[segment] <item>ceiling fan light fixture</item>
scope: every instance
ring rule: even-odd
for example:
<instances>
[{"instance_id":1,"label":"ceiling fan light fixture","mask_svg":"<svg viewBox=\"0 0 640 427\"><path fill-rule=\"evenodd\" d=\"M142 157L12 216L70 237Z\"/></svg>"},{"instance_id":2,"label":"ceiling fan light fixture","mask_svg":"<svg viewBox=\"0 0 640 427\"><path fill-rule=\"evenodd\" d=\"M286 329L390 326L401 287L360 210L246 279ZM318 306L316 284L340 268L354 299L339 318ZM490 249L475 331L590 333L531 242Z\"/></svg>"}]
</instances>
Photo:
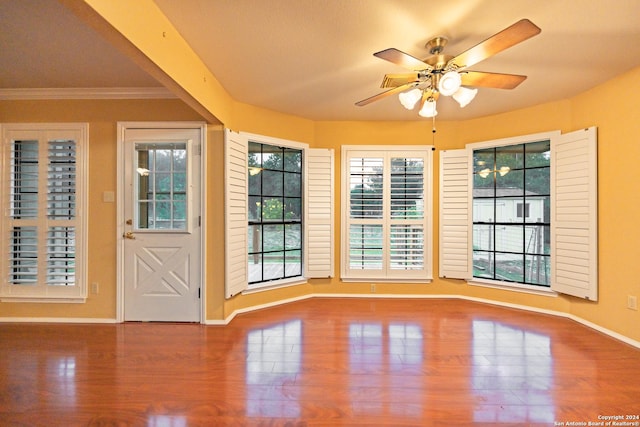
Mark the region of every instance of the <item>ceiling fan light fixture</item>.
<instances>
[{"instance_id":1,"label":"ceiling fan light fixture","mask_svg":"<svg viewBox=\"0 0 640 427\"><path fill-rule=\"evenodd\" d=\"M467 105L473 100L477 93L479 89L472 89L461 87L452 95L453 99L458 102L461 108L463 108Z\"/></svg>"},{"instance_id":2,"label":"ceiling fan light fixture","mask_svg":"<svg viewBox=\"0 0 640 427\"><path fill-rule=\"evenodd\" d=\"M399 99L401 103L406 109L411 110L414 108L417 103L422 97L422 90L417 88L413 89L399 94Z\"/></svg>"},{"instance_id":3,"label":"ceiling fan light fixture","mask_svg":"<svg viewBox=\"0 0 640 427\"><path fill-rule=\"evenodd\" d=\"M450 71L442 75L438 83L438 89L441 94L445 96L451 96L459 90L461 86L461 78L460 74L456 71Z\"/></svg>"},{"instance_id":4,"label":"ceiling fan light fixture","mask_svg":"<svg viewBox=\"0 0 640 427\"><path fill-rule=\"evenodd\" d=\"M436 108L436 102L434 98L429 98L423 105L418 114L423 117L427 118L434 117L438 114Z\"/></svg>"},{"instance_id":5,"label":"ceiling fan light fixture","mask_svg":"<svg viewBox=\"0 0 640 427\"><path fill-rule=\"evenodd\" d=\"M484 169L478 172L478 175L483 178L487 178L492 171L491 169L487 168Z\"/></svg>"}]
</instances>

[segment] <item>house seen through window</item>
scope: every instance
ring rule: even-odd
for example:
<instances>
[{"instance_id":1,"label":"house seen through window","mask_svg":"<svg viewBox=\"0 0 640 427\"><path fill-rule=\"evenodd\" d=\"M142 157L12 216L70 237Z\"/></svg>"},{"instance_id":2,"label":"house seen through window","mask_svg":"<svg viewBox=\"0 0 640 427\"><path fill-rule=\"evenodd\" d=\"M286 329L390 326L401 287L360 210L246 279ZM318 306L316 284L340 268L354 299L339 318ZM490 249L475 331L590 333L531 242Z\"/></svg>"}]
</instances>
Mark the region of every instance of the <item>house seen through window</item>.
<instances>
[{"instance_id":1,"label":"house seen through window","mask_svg":"<svg viewBox=\"0 0 640 427\"><path fill-rule=\"evenodd\" d=\"M551 246L550 201L550 140L529 143L473 150L473 277L549 287L551 274L550 251Z\"/></svg>"}]
</instances>

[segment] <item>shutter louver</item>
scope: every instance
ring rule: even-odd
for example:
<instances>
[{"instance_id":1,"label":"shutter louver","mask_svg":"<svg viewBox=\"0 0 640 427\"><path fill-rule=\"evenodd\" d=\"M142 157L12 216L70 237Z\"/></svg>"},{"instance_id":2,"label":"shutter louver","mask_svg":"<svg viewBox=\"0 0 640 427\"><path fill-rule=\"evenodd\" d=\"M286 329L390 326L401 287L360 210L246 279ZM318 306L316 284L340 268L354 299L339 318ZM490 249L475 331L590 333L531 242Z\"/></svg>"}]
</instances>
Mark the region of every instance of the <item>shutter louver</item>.
<instances>
[{"instance_id":1,"label":"shutter louver","mask_svg":"<svg viewBox=\"0 0 640 427\"><path fill-rule=\"evenodd\" d=\"M560 136L552 142L552 217L552 281L551 288L555 291L591 300L597 300L598 275L597 244L597 145L596 128L592 127Z\"/></svg>"},{"instance_id":2,"label":"shutter louver","mask_svg":"<svg viewBox=\"0 0 640 427\"><path fill-rule=\"evenodd\" d=\"M390 270L424 270L424 230L422 225L391 225L390 238Z\"/></svg>"},{"instance_id":3,"label":"shutter louver","mask_svg":"<svg viewBox=\"0 0 640 427\"><path fill-rule=\"evenodd\" d=\"M432 190L432 146L342 146L343 173L342 178L343 205L342 226L342 254L341 277L347 281L393 281L424 282L432 279L431 243L432 203L430 195Z\"/></svg>"},{"instance_id":4,"label":"shutter louver","mask_svg":"<svg viewBox=\"0 0 640 427\"><path fill-rule=\"evenodd\" d=\"M349 170L350 174L349 181L350 195L349 214L350 218L377 218L379 219L383 217L383 172L384 158L351 158L349 164Z\"/></svg>"},{"instance_id":5,"label":"shutter louver","mask_svg":"<svg viewBox=\"0 0 640 427\"><path fill-rule=\"evenodd\" d=\"M360 224L351 224L349 228L349 255L348 253L349 267L352 270L383 270L383 226L380 224L370 224L366 225Z\"/></svg>"},{"instance_id":6,"label":"shutter louver","mask_svg":"<svg viewBox=\"0 0 640 427\"><path fill-rule=\"evenodd\" d=\"M424 228L422 224L424 217L424 158L391 157L390 196L391 219L389 245L389 269L394 270L424 270Z\"/></svg>"},{"instance_id":7,"label":"shutter louver","mask_svg":"<svg viewBox=\"0 0 640 427\"><path fill-rule=\"evenodd\" d=\"M57 286L70 286L75 284L75 227L49 227L47 234L47 263L46 267L47 273L47 284Z\"/></svg>"},{"instance_id":8,"label":"shutter louver","mask_svg":"<svg viewBox=\"0 0 640 427\"><path fill-rule=\"evenodd\" d=\"M88 154L86 148L88 137L88 125L80 123L58 124L8 124L3 130L3 142L6 152L2 172L4 181L7 185L1 204L7 215L7 224L2 240L2 275L5 279L0 288L0 297L4 300L21 300L46 301L53 300L78 301L86 299L86 235L87 219L86 215L87 197L86 187Z\"/></svg>"},{"instance_id":9,"label":"shutter louver","mask_svg":"<svg viewBox=\"0 0 640 427\"><path fill-rule=\"evenodd\" d=\"M248 177L247 170L248 143L247 138L238 133L225 128L225 249L225 297L229 298L245 290L248 285L248 267L247 262L248 246L247 235L248 231L247 210L247 181Z\"/></svg>"},{"instance_id":10,"label":"shutter louver","mask_svg":"<svg viewBox=\"0 0 640 427\"><path fill-rule=\"evenodd\" d=\"M36 285L38 276L38 243L37 228L34 226L14 226L11 231L9 258L9 283L17 285Z\"/></svg>"},{"instance_id":11,"label":"shutter louver","mask_svg":"<svg viewBox=\"0 0 640 427\"><path fill-rule=\"evenodd\" d=\"M47 204L47 215L49 220L71 220L75 218L76 206L76 163L75 152L76 150L74 141L55 141L49 141L48 156Z\"/></svg>"},{"instance_id":12,"label":"shutter louver","mask_svg":"<svg viewBox=\"0 0 640 427\"><path fill-rule=\"evenodd\" d=\"M470 174L469 161L469 152L465 149L458 150L448 150L440 152L440 209L439 216L440 222L439 249L439 276L444 278L471 279L472 275L471 249L470 186L469 178Z\"/></svg>"},{"instance_id":13,"label":"shutter louver","mask_svg":"<svg viewBox=\"0 0 640 427\"><path fill-rule=\"evenodd\" d=\"M334 199L334 151L323 149L307 149L306 154L306 172L305 176L306 190L306 210L304 221L306 233L305 240L305 277L310 278L325 278L334 276L334 217L333 213Z\"/></svg>"},{"instance_id":14,"label":"shutter louver","mask_svg":"<svg viewBox=\"0 0 640 427\"><path fill-rule=\"evenodd\" d=\"M39 144L38 140L15 140L11 146L10 165L9 164L11 197L9 205L9 214L12 219L35 219L38 215L38 196L39 174Z\"/></svg>"}]
</instances>

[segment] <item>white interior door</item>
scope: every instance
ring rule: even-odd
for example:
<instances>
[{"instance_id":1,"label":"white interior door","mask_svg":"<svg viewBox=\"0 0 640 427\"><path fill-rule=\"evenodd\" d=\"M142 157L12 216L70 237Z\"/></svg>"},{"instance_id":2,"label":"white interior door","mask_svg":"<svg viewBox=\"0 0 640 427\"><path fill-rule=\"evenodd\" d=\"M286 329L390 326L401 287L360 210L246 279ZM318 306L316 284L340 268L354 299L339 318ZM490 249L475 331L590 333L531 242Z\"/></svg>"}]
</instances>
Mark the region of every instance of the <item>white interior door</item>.
<instances>
[{"instance_id":1,"label":"white interior door","mask_svg":"<svg viewBox=\"0 0 640 427\"><path fill-rule=\"evenodd\" d=\"M124 321L172 321L195 322L200 321L201 254L200 158L201 146L201 129L133 129L125 128L122 148L124 181L123 189L122 262Z\"/></svg>"}]
</instances>

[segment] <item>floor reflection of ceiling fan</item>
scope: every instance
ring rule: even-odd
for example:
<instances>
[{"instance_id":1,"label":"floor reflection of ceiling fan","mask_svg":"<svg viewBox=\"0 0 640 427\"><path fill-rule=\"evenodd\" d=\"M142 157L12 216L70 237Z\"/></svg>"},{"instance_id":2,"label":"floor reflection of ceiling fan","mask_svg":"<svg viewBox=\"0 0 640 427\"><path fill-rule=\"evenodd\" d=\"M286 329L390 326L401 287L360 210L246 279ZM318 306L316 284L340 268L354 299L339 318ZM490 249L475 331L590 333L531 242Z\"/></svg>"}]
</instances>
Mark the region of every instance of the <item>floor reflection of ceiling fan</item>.
<instances>
[{"instance_id":1,"label":"floor reflection of ceiling fan","mask_svg":"<svg viewBox=\"0 0 640 427\"><path fill-rule=\"evenodd\" d=\"M393 94L399 93L401 103L408 109L412 109L420 102L420 115L424 117L434 117L437 113L435 106L439 95L451 96L464 108L477 94L477 89L469 89L480 87L507 89L513 89L525 80L527 76L475 71L467 71L468 68L504 50L528 39L540 33L541 29L527 19L523 19L456 56L442 54L448 39L444 37L436 37L425 44L431 55L423 61L392 47L376 53L373 55L411 70L411 73L397 74L385 74L381 87L391 89L355 103L359 106L363 106Z\"/></svg>"}]
</instances>

